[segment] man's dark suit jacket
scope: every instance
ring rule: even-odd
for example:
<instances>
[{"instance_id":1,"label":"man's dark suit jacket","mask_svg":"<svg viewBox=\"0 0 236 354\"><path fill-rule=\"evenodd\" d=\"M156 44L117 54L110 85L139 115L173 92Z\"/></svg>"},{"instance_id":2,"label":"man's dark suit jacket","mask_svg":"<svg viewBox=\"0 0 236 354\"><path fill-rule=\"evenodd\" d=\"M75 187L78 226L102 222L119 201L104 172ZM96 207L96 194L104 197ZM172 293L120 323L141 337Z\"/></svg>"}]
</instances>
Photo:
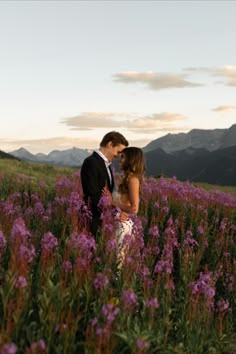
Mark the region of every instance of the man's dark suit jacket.
<instances>
[{"instance_id":1,"label":"man's dark suit jacket","mask_svg":"<svg viewBox=\"0 0 236 354\"><path fill-rule=\"evenodd\" d=\"M111 168L109 167L111 173L112 179L112 184L110 181L105 162L95 151L93 154L85 159L82 165L81 170L81 179L84 196L84 200L88 205L92 212L91 231L95 237L99 226L101 223L101 218L100 220L101 212L98 206L99 200L100 200L103 188L107 185L111 193L114 187L114 180Z\"/></svg>"}]
</instances>

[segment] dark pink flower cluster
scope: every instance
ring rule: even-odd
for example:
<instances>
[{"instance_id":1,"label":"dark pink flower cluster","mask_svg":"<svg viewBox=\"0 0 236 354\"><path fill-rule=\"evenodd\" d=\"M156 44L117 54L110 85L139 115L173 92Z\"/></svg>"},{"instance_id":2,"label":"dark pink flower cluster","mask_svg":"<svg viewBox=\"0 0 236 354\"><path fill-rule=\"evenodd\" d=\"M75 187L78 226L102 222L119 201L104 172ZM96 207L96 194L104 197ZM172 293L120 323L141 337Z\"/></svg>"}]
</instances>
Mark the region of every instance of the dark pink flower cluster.
<instances>
[{"instance_id":1,"label":"dark pink flower cluster","mask_svg":"<svg viewBox=\"0 0 236 354\"><path fill-rule=\"evenodd\" d=\"M16 353L18 349L15 343L6 343L8 344L4 344L1 349L0 354L14 354Z\"/></svg>"},{"instance_id":2,"label":"dark pink flower cluster","mask_svg":"<svg viewBox=\"0 0 236 354\"><path fill-rule=\"evenodd\" d=\"M93 282L93 285L96 290L101 290L109 285L109 280L107 276L101 273L98 273L95 278Z\"/></svg>"},{"instance_id":3,"label":"dark pink flower cluster","mask_svg":"<svg viewBox=\"0 0 236 354\"><path fill-rule=\"evenodd\" d=\"M38 354L43 353L47 351L47 347L45 341L42 339L41 339L36 342L31 343L30 347L27 351L28 353L33 354Z\"/></svg>"},{"instance_id":4,"label":"dark pink flower cluster","mask_svg":"<svg viewBox=\"0 0 236 354\"><path fill-rule=\"evenodd\" d=\"M94 237L90 234L85 232L79 233L74 232L76 233L73 233L68 241L68 247L71 252L75 252L86 259L91 259L95 253L96 251L96 243Z\"/></svg>"},{"instance_id":5,"label":"dark pink flower cluster","mask_svg":"<svg viewBox=\"0 0 236 354\"><path fill-rule=\"evenodd\" d=\"M22 217L20 217L15 220L15 221L12 228L10 237L10 241L13 246L14 247L18 248L19 245L24 244L28 244L28 242L30 242L31 235L27 228L26 229L25 223Z\"/></svg>"},{"instance_id":6,"label":"dark pink flower cluster","mask_svg":"<svg viewBox=\"0 0 236 354\"><path fill-rule=\"evenodd\" d=\"M106 321L106 322L110 324L110 323L114 322L116 318L120 311L120 310L116 305L112 304L104 304L102 307L101 314Z\"/></svg>"},{"instance_id":7,"label":"dark pink flower cluster","mask_svg":"<svg viewBox=\"0 0 236 354\"><path fill-rule=\"evenodd\" d=\"M206 303L209 307L213 306L214 299L216 291L214 286L215 284L214 274L211 272L200 272L199 279L196 281L191 283L190 286L192 293L192 295L197 296L201 295L205 297Z\"/></svg>"},{"instance_id":8,"label":"dark pink flower cluster","mask_svg":"<svg viewBox=\"0 0 236 354\"><path fill-rule=\"evenodd\" d=\"M14 282L15 289L16 288L26 288L28 285L27 279L24 276L20 276L16 278Z\"/></svg>"},{"instance_id":9,"label":"dark pink flower cluster","mask_svg":"<svg viewBox=\"0 0 236 354\"><path fill-rule=\"evenodd\" d=\"M47 256L52 255L54 251L58 246L58 242L57 238L50 232L48 232L44 234L41 241L41 245L42 255L46 257Z\"/></svg>"},{"instance_id":10,"label":"dark pink flower cluster","mask_svg":"<svg viewBox=\"0 0 236 354\"><path fill-rule=\"evenodd\" d=\"M149 308L153 308L154 309L159 308L160 305L159 304L157 298L151 298L145 301L145 307Z\"/></svg>"},{"instance_id":11,"label":"dark pink flower cluster","mask_svg":"<svg viewBox=\"0 0 236 354\"><path fill-rule=\"evenodd\" d=\"M7 243L2 231L0 229L0 256L4 253L6 246Z\"/></svg>"},{"instance_id":12,"label":"dark pink flower cluster","mask_svg":"<svg viewBox=\"0 0 236 354\"><path fill-rule=\"evenodd\" d=\"M122 294L121 299L124 305L124 308L128 311L132 309L132 308L136 308L138 305L138 300L137 296L132 289L126 289L128 290L124 290Z\"/></svg>"},{"instance_id":13,"label":"dark pink flower cluster","mask_svg":"<svg viewBox=\"0 0 236 354\"><path fill-rule=\"evenodd\" d=\"M225 313L225 312L229 311L230 307L229 301L227 300L222 299L218 300L216 304L217 308L217 311L221 313Z\"/></svg>"}]
</instances>

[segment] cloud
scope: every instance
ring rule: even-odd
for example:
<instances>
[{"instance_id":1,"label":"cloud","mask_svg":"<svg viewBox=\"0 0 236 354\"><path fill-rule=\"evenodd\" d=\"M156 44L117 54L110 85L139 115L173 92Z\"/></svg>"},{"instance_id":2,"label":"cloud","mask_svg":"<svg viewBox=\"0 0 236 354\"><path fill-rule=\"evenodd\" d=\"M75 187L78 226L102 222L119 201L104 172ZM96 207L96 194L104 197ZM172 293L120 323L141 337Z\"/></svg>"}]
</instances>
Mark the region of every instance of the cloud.
<instances>
[{"instance_id":1,"label":"cloud","mask_svg":"<svg viewBox=\"0 0 236 354\"><path fill-rule=\"evenodd\" d=\"M115 74L113 77L115 82L130 83L139 83L147 85L150 89L155 90L159 90L171 88L180 88L191 87L202 86L202 84L196 83L191 82L186 80L187 74L162 73L148 72L138 72L132 71L130 72L124 72Z\"/></svg>"},{"instance_id":2,"label":"cloud","mask_svg":"<svg viewBox=\"0 0 236 354\"><path fill-rule=\"evenodd\" d=\"M160 132L175 129L175 125L174 127L175 122L180 121L186 119L186 117L182 115L176 113L162 112L163 113L158 113L141 117L132 121L127 122L127 128L131 131L138 133L148 133L152 134L155 132Z\"/></svg>"},{"instance_id":3,"label":"cloud","mask_svg":"<svg viewBox=\"0 0 236 354\"><path fill-rule=\"evenodd\" d=\"M80 115L73 117L64 118L61 122L67 125L73 130L93 130L98 128L115 129L120 129L121 127L133 132L140 133L152 133L156 131L162 131L162 129L171 129L173 124L177 121L186 119L186 117L180 114L176 113L164 112L160 113L156 113L149 115L138 116L134 114L126 113L123 112L119 113L111 112L107 113L101 112L87 112Z\"/></svg>"},{"instance_id":4,"label":"cloud","mask_svg":"<svg viewBox=\"0 0 236 354\"><path fill-rule=\"evenodd\" d=\"M232 86L236 86L236 66L223 66L225 67L217 68L213 69L212 74L214 76L222 77L226 79L227 81L227 85Z\"/></svg>"},{"instance_id":5,"label":"cloud","mask_svg":"<svg viewBox=\"0 0 236 354\"><path fill-rule=\"evenodd\" d=\"M219 112L230 112L234 110L236 110L236 106L232 105L223 105L216 107L212 109L212 111Z\"/></svg>"},{"instance_id":6,"label":"cloud","mask_svg":"<svg viewBox=\"0 0 236 354\"><path fill-rule=\"evenodd\" d=\"M131 117L133 116L127 113L101 112L85 112L77 116L64 118L60 122L63 123L70 127L71 127L72 130L89 130L97 128L115 128L120 125L118 124L124 124L122 120L119 119L124 118Z\"/></svg>"},{"instance_id":7,"label":"cloud","mask_svg":"<svg viewBox=\"0 0 236 354\"><path fill-rule=\"evenodd\" d=\"M226 80L227 81L223 83L229 86L236 86L236 66L225 65L227 66L217 67L212 67L214 68L206 67L195 67L185 68L184 70L189 72L196 73L206 73L214 77L218 77L222 78Z\"/></svg>"}]
</instances>

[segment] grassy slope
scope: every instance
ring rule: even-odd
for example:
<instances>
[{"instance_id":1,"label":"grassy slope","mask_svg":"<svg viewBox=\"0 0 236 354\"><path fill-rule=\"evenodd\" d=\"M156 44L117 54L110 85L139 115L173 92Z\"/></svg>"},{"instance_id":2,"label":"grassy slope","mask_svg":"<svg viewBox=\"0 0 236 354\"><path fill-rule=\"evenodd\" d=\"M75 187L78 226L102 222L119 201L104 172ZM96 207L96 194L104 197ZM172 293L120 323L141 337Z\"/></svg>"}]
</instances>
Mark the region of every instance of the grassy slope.
<instances>
[{"instance_id":1,"label":"grassy slope","mask_svg":"<svg viewBox=\"0 0 236 354\"><path fill-rule=\"evenodd\" d=\"M4 159L0 159L0 175L2 174L11 176L14 175L24 175L29 177L36 182L39 182L43 180L49 185L51 185L55 182L58 175L66 175L68 176L75 172L76 170L72 168L68 168L53 166L45 164L39 164L27 162L12 160Z\"/></svg>"},{"instance_id":2,"label":"grassy slope","mask_svg":"<svg viewBox=\"0 0 236 354\"><path fill-rule=\"evenodd\" d=\"M207 183L197 183L195 182L194 184L195 186L203 189L208 191L213 190L219 190L226 193L236 194L236 186L225 186L211 185Z\"/></svg>"},{"instance_id":3,"label":"grassy slope","mask_svg":"<svg viewBox=\"0 0 236 354\"><path fill-rule=\"evenodd\" d=\"M26 162L21 161L4 159L0 159L0 174L14 175L17 174L23 174L39 182L43 180L49 185L51 185L55 182L58 175L65 175L69 176L77 169L60 167L44 164L37 164ZM200 188L207 190L220 190L224 192L228 192L236 195L236 186L224 186L210 185L206 183L194 183L194 185Z\"/></svg>"}]
</instances>

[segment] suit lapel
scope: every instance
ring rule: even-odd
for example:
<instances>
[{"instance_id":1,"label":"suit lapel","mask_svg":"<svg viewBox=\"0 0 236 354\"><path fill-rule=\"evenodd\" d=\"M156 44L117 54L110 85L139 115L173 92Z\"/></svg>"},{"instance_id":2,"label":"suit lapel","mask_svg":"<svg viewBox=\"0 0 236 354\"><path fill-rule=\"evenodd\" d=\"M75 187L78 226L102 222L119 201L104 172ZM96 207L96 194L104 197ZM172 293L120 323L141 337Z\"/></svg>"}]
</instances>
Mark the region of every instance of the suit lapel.
<instances>
[{"instance_id":1,"label":"suit lapel","mask_svg":"<svg viewBox=\"0 0 236 354\"><path fill-rule=\"evenodd\" d=\"M99 163L102 168L104 173L104 177L108 183L109 190L112 192L114 185L114 179L111 167L110 166L108 167L110 171L111 175L111 182L110 180L108 172L106 167L105 162L102 158L103 157L99 156L95 151L93 154L95 158L99 161Z\"/></svg>"}]
</instances>

